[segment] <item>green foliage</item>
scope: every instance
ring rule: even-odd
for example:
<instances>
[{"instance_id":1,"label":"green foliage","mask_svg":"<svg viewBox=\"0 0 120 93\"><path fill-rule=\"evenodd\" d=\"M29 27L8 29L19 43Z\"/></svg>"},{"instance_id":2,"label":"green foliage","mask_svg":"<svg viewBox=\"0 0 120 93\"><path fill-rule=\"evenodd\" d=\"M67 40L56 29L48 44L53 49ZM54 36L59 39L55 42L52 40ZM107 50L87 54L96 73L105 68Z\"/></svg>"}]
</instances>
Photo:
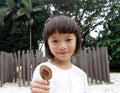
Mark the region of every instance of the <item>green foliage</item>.
<instances>
[{"instance_id":1,"label":"green foliage","mask_svg":"<svg viewBox=\"0 0 120 93\"><path fill-rule=\"evenodd\" d=\"M90 32L94 30L97 26L102 24L103 22L103 20L101 20L97 21L97 20L102 18L105 17L105 16L108 11L108 7L110 7L110 0L108 3L108 0L69 0L69 3L68 0L46 0L48 1L44 0L40 0L38 1L43 1L46 6L48 7L52 6L56 9L53 11L52 12L52 16L59 15L67 15L76 20L80 27L82 33L83 43L83 47L88 47L88 44L87 44L90 39Z\"/></svg>"},{"instance_id":2,"label":"green foliage","mask_svg":"<svg viewBox=\"0 0 120 93\"><path fill-rule=\"evenodd\" d=\"M93 42L91 37L90 36L90 32L94 30L99 25L103 23L103 19L98 22L97 20L102 18L107 15L105 14L108 12L108 8L109 8L112 1L110 0L108 3L108 0L69 0L69 3L68 0L7 0L7 3L5 3L1 2L0 7L0 34L4 36L1 36L0 37L1 38L3 38L0 41L1 42L0 44L3 44L3 47L0 48L0 51L5 50L9 52L14 52L18 50L27 49L31 49L29 48L30 44L29 44L30 39L29 37L31 36L30 33L32 34L32 49L37 49L38 47L38 41L40 42L42 39L42 33L45 21L49 18L50 18L57 15L67 15L76 20L80 27L82 33L83 41L83 47L91 47ZM56 10L51 11L51 7L54 7L55 9ZM30 25L31 21L32 19L33 21L33 25ZM20 42L19 46L16 45ZM5 40L8 38L9 38L9 40ZM3 39L4 41L4 42L2 41ZM9 41L10 39L11 41L11 42ZM7 47L6 49L4 48ZM4 35L3 34L4 31ZM12 39L11 37L12 35Z\"/></svg>"},{"instance_id":3,"label":"green foliage","mask_svg":"<svg viewBox=\"0 0 120 93\"><path fill-rule=\"evenodd\" d=\"M45 21L49 18L49 15L45 10L44 6L40 6L38 2L32 2L29 0L23 0L19 1L7 0L6 3L2 3L0 7L0 41L0 51L13 52L17 52L19 50L28 50L30 46L30 32L31 30L31 35L32 41L31 41L32 46L31 48L35 50L39 48L39 44L38 41L41 42L42 40L42 34Z\"/></svg>"},{"instance_id":4,"label":"green foliage","mask_svg":"<svg viewBox=\"0 0 120 93\"><path fill-rule=\"evenodd\" d=\"M116 3L118 4L113 5L113 7L111 7L111 11L107 14L109 14L106 18L106 22L104 24L104 31L100 31L99 37L98 37L96 42L97 44L97 46L106 46L108 47L108 51L109 55L110 64L113 64L120 63L120 3Z\"/></svg>"},{"instance_id":5,"label":"green foliage","mask_svg":"<svg viewBox=\"0 0 120 93\"><path fill-rule=\"evenodd\" d=\"M14 7L14 0L6 0L6 3L8 7Z\"/></svg>"},{"instance_id":6,"label":"green foliage","mask_svg":"<svg viewBox=\"0 0 120 93\"><path fill-rule=\"evenodd\" d=\"M31 0L21 0L21 1L24 5L25 9L29 12L33 11L32 10L32 4Z\"/></svg>"}]
</instances>

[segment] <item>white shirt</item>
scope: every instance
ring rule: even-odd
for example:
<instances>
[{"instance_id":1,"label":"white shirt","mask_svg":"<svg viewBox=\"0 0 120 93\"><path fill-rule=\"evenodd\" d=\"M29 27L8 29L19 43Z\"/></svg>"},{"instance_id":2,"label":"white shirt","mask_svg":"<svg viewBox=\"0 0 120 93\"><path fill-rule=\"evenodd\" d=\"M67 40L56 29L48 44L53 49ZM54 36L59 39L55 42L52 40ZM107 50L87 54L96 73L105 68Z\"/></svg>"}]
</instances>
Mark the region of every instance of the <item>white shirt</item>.
<instances>
[{"instance_id":1,"label":"white shirt","mask_svg":"<svg viewBox=\"0 0 120 93\"><path fill-rule=\"evenodd\" d=\"M72 68L67 70L64 70L57 67L49 62L44 62L46 63L42 63L37 66L33 74L33 79L32 81L33 83L35 79L41 79L41 77L39 73L40 66L42 65L46 65L51 68L52 72L52 78L50 80L50 93L87 93L87 88L88 84L87 81L87 77L86 75L81 69L74 65L72 65Z\"/></svg>"}]
</instances>

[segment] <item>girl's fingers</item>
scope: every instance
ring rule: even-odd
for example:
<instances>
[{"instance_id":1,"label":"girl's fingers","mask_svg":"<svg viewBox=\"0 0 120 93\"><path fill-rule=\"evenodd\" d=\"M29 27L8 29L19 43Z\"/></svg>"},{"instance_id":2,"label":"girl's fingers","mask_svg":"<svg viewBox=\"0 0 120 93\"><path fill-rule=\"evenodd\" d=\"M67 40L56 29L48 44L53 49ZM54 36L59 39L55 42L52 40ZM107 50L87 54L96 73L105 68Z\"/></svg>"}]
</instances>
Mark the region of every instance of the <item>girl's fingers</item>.
<instances>
[{"instance_id":1,"label":"girl's fingers","mask_svg":"<svg viewBox=\"0 0 120 93\"><path fill-rule=\"evenodd\" d=\"M50 82L46 80L36 80L33 82L41 84L48 84Z\"/></svg>"},{"instance_id":2,"label":"girl's fingers","mask_svg":"<svg viewBox=\"0 0 120 93\"><path fill-rule=\"evenodd\" d=\"M49 91L37 88L32 88L31 91L33 93L49 93Z\"/></svg>"},{"instance_id":3,"label":"girl's fingers","mask_svg":"<svg viewBox=\"0 0 120 93\"><path fill-rule=\"evenodd\" d=\"M49 85L39 84L40 83L36 83L32 84L31 88L37 88L41 89L48 90L50 89Z\"/></svg>"},{"instance_id":4,"label":"girl's fingers","mask_svg":"<svg viewBox=\"0 0 120 93\"><path fill-rule=\"evenodd\" d=\"M43 80L35 80L31 86L31 92L34 93L48 93L50 89L49 84L48 86L47 81Z\"/></svg>"}]
</instances>

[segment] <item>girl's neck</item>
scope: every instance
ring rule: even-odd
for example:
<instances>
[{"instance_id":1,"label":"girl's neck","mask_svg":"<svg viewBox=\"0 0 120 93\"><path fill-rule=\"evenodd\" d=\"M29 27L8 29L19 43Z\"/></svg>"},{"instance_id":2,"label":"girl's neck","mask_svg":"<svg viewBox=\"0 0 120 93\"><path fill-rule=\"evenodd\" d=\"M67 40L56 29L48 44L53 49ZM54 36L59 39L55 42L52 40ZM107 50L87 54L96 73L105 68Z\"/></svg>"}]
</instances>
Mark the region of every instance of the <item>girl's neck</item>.
<instances>
[{"instance_id":1,"label":"girl's neck","mask_svg":"<svg viewBox=\"0 0 120 93\"><path fill-rule=\"evenodd\" d=\"M68 69L72 68L72 64L71 61L63 61L54 59L53 58L50 62L57 67L61 69L67 70Z\"/></svg>"}]
</instances>

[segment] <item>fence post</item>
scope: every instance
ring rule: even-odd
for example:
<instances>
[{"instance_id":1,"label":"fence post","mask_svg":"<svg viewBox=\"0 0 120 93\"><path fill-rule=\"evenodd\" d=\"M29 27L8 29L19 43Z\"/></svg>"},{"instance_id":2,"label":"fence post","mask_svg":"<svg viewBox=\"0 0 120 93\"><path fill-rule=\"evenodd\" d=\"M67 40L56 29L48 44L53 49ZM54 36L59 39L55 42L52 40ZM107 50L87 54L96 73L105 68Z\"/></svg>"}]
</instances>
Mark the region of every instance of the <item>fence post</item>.
<instances>
[{"instance_id":1,"label":"fence post","mask_svg":"<svg viewBox=\"0 0 120 93\"><path fill-rule=\"evenodd\" d=\"M15 71L14 66L14 60L12 52L10 55L11 63L9 66L11 70L10 71L11 77L11 81L13 81L14 77L14 69ZM12 63L12 67L10 66Z\"/></svg>"},{"instance_id":2,"label":"fence post","mask_svg":"<svg viewBox=\"0 0 120 93\"><path fill-rule=\"evenodd\" d=\"M2 73L1 68L1 51L0 53L0 88L2 86L1 83L1 71Z\"/></svg>"},{"instance_id":3,"label":"fence post","mask_svg":"<svg viewBox=\"0 0 120 93\"><path fill-rule=\"evenodd\" d=\"M100 57L100 48L98 46L96 51L97 55L97 63L98 67L97 65L98 69L98 79L101 84L102 82L102 74L101 69L102 67Z\"/></svg>"},{"instance_id":4,"label":"fence post","mask_svg":"<svg viewBox=\"0 0 120 93\"><path fill-rule=\"evenodd\" d=\"M97 72L97 65L96 56L96 52L94 47L93 49L93 57L92 55L93 61L93 68L94 72L93 70L94 74L93 72L95 81L96 83L98 79L97 74L98 70Z\"/></svg>"},{"instance_id":5,"label":"fence post","mask_svg":"<svg viewBox=\"0 0 120 93\"><path fill-rule=\"evenodd\" d=\"M23 49L22 54L22 61L21 59L22 63L22 72L23 84L25 87L25 70L26 72L25 67L25 55L26 57L25 52Z\"/></svg>"},{"instance_id":6,"label":"fence post","mask_svg":"<svg viewBox=\"0 0 120 93\"><path fill-rule=\"evenodd\" d=\"M7 80L7 75L8 71L7 62L7 53L5 53L4 58L4 77L5 75L4 80L4 84Z\"/></svg>"},{"instance_id":7,"label":"fence post","mask_svg":"<svg viewBox=\"0 0 120 93\"><path fill-rule=\"evenodd\" d=\"M1 66L0 64L1 68L0 71L1 69L1 88L4 82L4 52L1 52Z\"/></svg>"},{"instance_id":8,"label":"fence post","mask_svg":"<svg viewBox=\"0 0 120 93\"><path fill-rule=\"evenodd\" d=\"M105 67L106 74L106 78L105 82L110 82L110 80L109 69L108 58L108 54L107 47L104 47L105 60L105 64L106 68Z\"/></svg>"},{"instance_id":9,"label":"fence post","mask_svg":"<svg viewBox=\"0 0 120 93\"><path fill-rule=\"evenodd\" d=\"M18 51L18 61L17 59L18 65L18 85L21 86L21 71L22 67L21 69L20 58L20 51Z\"/></svg>"},{"instance_id":10,"label":"fence post","mask_svg":"<svg viewBox=\"0 0 120 93\"><path fill-rule=\"evenodd\" d=\"M43 52L41 51L39 51L39 56L38 57L39 59L38 64L43 62Z\"/></svg>"},{"instance_id":11,"label":"fence post","mask_svg":"<svg viewBox=\"0 0 120 93\"><path fill-rule=\"evenodd\" d=\"M35 64L35 55L33 49L31 52L31 57L30 70L30 80L32 80L32 76L34 69L34 65L32 64Z\"/></svg>"},{"instance_id":12,"label":"fence post","mask_svg":"<svg viewBox=\"0 0 120 93\"><path fill-rule=\"evenodd\" d=\"M102 47L99 49L101 50L100 54L101 58L102 72L102 80L105 81L106 79L105 66L105 62L104 58L105 60L104 51Z\"/></svg>"},{"instance_id":13,"label":"fence post","mask_svg":"<svg viewBox=\"0 0 120 93\"><path fill-rule=\"evenodd\" d=\"M89 68L88 72L89 70L88 76L90 77L90 81L88 82L93 83L93 65L92 54L91 50L89 50L88 57L88 70Z\"/></svg>"},{"instance_id":14,"label":"fence post","mask_svg":"<svg viewBox=\"0 0 120 93\"><path fill-rule=\"evenodd\" d=\"M88 62L87 58L88 60L87 55L87 50L85 48L83 52L84 52L83 55L84 53L83 59L84 57L83 67L84 65L84 70L88 76Z\"/></svg>"},{"instance_id":15,"label":"fence post","mask_svg":"<svg viewBox=\"0 0 120 93\"><path fill-rule=\"evenodd\" d=\"M18 76L18 66L17 62L18 64L17 55L15 52L14 57L14 63L15 69L14 67L15 71L15 82L17 82Z\"/></svg>"},{"instance_id":16,"label":"fence post","mask_svg":"<svg viewBox=\"0 0 120 93\"><path fill-rule=\"evenodd\" d=\"M30 58L31 55L27 49L27 77L28 85L30 85L30 65L31 61L30 63L31 58L30 60L31 56Z\"/></svg>"}]
</instances>

